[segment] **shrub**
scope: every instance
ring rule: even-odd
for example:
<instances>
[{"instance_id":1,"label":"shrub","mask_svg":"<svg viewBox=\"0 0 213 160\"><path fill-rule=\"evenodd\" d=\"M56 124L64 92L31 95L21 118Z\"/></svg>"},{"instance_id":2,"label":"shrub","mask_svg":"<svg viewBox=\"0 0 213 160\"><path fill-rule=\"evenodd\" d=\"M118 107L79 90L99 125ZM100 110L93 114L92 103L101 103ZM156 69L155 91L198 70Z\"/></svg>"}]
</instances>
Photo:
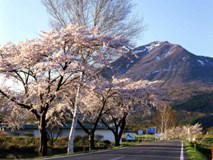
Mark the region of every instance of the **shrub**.
<instances>
[{"instance_id":1,"label":"shrub","mask_svg":"<svg viewBox=\"0 0 213 160\"><path fill-rule=\"evenodd\" d=\"M0 131L0 137L3 137L10 136L10 134L8 132Z\"/></svg>"},{"instance_id":2,"label":"shrub","mask_svg":"<svg viewBox=\"0 0 213 160\"><path fill-rule=\"evenodd\" d=\"M110 148L111 146L111 141L107 140L102 141L104 142L106 148Z\"/></svg>"},{"instance_id":3,"label":"shrub","mask_svg":"<svg viewBox=\"0 0 213 160\"><path fill-rule=\"evenodd\" d=\"M54 148L62 148L67 147L68 143L68 137L62 137L58 138L57 142L56 140L54 144Z\"/></svg>"},{"instance_id":4,"label":"shrub","mask_svg":"<svg viewBox=\"0 0 213 160\"><path fill-rule=\"evenodd\" d=\"M74 141L75 143L75 147L88 147L89 145L89 139L87 135L82 137L80 136L76 137Z\"/></svg>"}]
</instances>

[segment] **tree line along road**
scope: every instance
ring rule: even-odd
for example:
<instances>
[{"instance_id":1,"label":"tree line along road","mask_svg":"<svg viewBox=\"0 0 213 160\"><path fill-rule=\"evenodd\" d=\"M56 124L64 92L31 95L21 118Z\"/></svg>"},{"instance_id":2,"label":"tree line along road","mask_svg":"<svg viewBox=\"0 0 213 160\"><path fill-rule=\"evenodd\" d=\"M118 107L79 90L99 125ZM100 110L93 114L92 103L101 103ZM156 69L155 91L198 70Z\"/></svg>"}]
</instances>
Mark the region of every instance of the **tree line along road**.
<instances>
[{"instance_id":1,"label":"tree line along road","mask_svg":"<svg viewBox=\"0 0 213 160\"><path fill-rule=\"evenodd\" d=\"M185 156L182 142L179 140L173 140L169 141L165 141L139 145L138 146L126 147L125 148L109 150L83 154L77 155L70 155L68 156L48 158L44 159L45 160L186 160Z\"/></svg>"}]
</instances>

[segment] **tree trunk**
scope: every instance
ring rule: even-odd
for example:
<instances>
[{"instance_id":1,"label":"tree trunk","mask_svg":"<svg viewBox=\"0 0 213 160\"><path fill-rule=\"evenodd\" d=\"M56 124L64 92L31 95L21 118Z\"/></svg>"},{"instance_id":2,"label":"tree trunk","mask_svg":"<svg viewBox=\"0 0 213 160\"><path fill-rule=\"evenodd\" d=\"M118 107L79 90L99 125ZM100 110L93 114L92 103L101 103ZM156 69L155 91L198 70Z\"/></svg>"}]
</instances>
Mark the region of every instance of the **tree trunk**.
<instances>
[{"instance_id":1,"label":"tree trunk","mask_svg":"<svg viewBox=\"0 0 213 160\"><path fill-rule=\"evenodd\" d=\"M97 118L93 124L93 126L91 130L90 131L85 127L83 125L79 120L77 121L78 123L85 132L89 137L89 142L90 142L89 146L89 150L91 150L95 149L95 132L99 121L100 121L102 114L103 116L103 111L105 104L101 107L103 108L101 109Z\"/></svg>"},{"instance_id":2,"label":"tree trunk","mask_svg":"<svg viewBox=\"0 0 213 160\"><path fill-rule=\"evenodd\" d=\"M77 122L77 113L75 113L73 116L71 129L70 130L68 144L67 154L72 154L74 151L74 141L75 129ZM74 112L78 112L77 111L77 107L76 107Z\"/></svg>"},{"instance_id":3,"label":"tree trunk","mask_svg":"<svg viewBox=\"0 0 213 160\"><path fill-rule=\"evenodd\" d=\"M79 83L77 87L76 95L74 105L74 110L72 122L72 127L71 125L69 137L68 144L67 154L72 154L74 151L74 141L75 129L77 122L77 120L78 116L77 118L78 104L80 91L81 83L83 78L83 74L81 71L79 77L80 78Z\"/></svg>"},{"instance_id":4,"label":"tree trunk","mask_svg":"<svg viewBox=\"0 0 213 160\"><path fill-rule=\"evenodd\" d=\"M90 140L89 149L90 151L95 149L95 134L93 133L92 132L89 136L89 142Z\"/></svg>"},{"instance_id":5,"label":"tree trunk","mask_svg":"<svg viewBox=\"0 0 213 160\"><path fill-rule=\"evenodd\" d=\"M47 140L48 142L46 127L45 114L42 114L41 118L40 119L39 125L40 135L40 143L39 152L39 156L46 156L47 154Z\"/></svg>"},{"instance_id":6,"label":"tree trunk","mask_svg":"<svg viewBox=\"0 0 213 160\"><path fill-rule=\"evenodd\" d=\"M123 116L118 123L115 121L114 122L115 129L111 127L102 119L102 123L110 130L113 132L115 141L115 146L120 146L120 142L124 129L126 125L126 118L128 114L129 113L125 112L124 111Z\"/></svg>"},{"instance_id":7,"label":"tree trunk","mask_svg":"<svg viewBox=\"0 0 213 160\"><path fill-rule=\"evenodd\" d=\"M91 130L89 130L85 127L83 125L79 120L77 121L78 123L85 132L89 137L89 142L90 142L89 146L89 150L91 150L95 149L95 132L98 124L100 120L104 113L103 112L106 105L107 101L104 97L102 100L102 105L101 110L100 110L98 115L94 123L93 122L93 126Z\"/></svg>"},{"instance_id":8,"label":"tree trunk","mask_svg":"<svg viewBox=\"0 0 213 160\"><path fill-rule=\"evenodd\" d=\"M120 141L121 137L117 134L113 136L115 136L115 147L120 146Z\"/></svg>"},{"instance_id":9,"label":"tree trunk","mask_svg":"<svg viewBox=\"0 0 213 160\"><path fill-rule=\"evenodd\" d=\"M126 125L126 118L128 114L127 112L124 112L123 118L122 118L121 123L119 123L120 130L119 130L118 134L119 142L119 146L120 144L120 140L122 136L124 129Z\"/></svg>"}]
</instances>

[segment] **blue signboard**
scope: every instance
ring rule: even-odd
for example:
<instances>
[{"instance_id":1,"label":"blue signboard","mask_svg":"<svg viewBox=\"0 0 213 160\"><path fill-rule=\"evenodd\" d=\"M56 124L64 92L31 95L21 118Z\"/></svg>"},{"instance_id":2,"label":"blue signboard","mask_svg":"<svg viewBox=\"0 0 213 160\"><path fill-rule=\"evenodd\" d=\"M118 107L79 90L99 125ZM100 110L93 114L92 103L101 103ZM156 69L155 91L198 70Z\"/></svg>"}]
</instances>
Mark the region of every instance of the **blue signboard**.
<instances>
[{"instance_id":1,"label":"blue signboard","mask_svg":"<svg viewBox=\"0 0 213 160\"><path fill-rule=\"evenodd\" d=\"M128 140L135 140L135 133L126 133L125 137L127 141Z\"/></svg>"},{"instance_id":2,"label":"blue signboard","mask_svg":"<svg viewBox=\"0 0 213 160\"><path fill-rule=\"evenodd\" d=\"M155 139L158 139L160 135L159 133L155 133Z\"/></svg>"},{"instance_id":3,"label":"blue signboard","mask_svg":"<svg viewBox=\"0 0 213 160\"><path fill-rule=\"evenodd\" d=\"M141 136L143 135L143 130L138 129L140 130L138 130L138 135Z\"/></svg>"},{"instance_id":4,"label":"blue signboard","mask_svg":"<svg viewBox=\"0 0 213 160\"><path fill-rule=\"evenodd\" d=\"M156 132L156 128L148 128L147 131L148 134L155 134Z\"/></svg>"}]
</instances>

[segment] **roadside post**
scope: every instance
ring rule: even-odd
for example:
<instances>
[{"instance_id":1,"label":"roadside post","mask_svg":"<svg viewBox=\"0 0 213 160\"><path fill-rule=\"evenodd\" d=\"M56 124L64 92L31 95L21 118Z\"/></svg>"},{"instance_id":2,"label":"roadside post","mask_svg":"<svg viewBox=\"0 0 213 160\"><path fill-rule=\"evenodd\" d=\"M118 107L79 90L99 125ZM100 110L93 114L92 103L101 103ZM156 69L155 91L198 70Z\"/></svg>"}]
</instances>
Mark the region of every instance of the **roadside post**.
<instances>
[{"instance_id":1,"label":"roadside post","mask_svg":"<svg viewBox=\"0 0 213 160\"><path fill-rule=\"evenodd\" d=\"M194 141L194 152L196 152L196 141Z\"/></svg>"},{"instance_id":2,"label":"roadside post","mask_svg":"<svg viewBox=\"0 0 213 160\"><path fill-rule=\"evenodd\" d=\"M212 160L213 160L213 143L212 145L211 153L212 157Z\"/></svg>"}]
</instances>

